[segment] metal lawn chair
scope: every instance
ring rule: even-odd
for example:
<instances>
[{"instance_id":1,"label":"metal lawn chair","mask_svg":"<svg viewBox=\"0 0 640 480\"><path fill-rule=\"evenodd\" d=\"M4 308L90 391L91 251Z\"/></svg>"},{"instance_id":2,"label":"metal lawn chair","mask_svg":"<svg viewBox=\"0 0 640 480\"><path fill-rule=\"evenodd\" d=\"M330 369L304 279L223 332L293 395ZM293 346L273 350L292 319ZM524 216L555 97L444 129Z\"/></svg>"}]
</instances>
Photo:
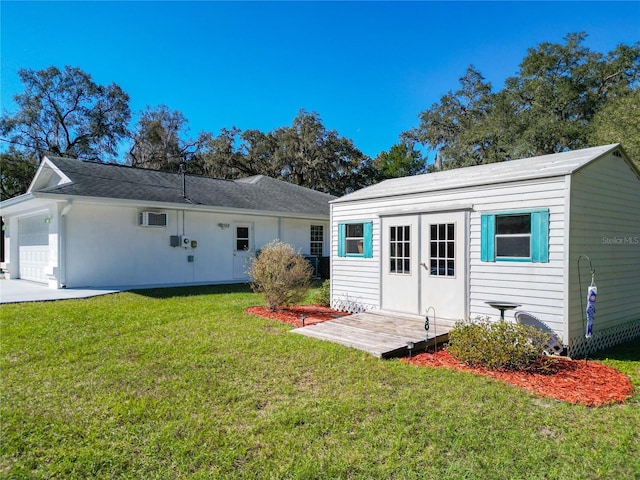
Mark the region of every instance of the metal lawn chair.
<instances>
[{"instance_id":1,"label":"metal lawn chair","mask_svg":"<svg viewBox=\"0 0 640 480\"><path fill-rule=\"evenodd\" d=\"M544 352L548 355L558 355L562 353L563 347L557 334L546 324L534 316L524 311L516 311L514 315L516 322L522 324L532 326L549 334L546 351Z\"/></svg>"}]
</instances>

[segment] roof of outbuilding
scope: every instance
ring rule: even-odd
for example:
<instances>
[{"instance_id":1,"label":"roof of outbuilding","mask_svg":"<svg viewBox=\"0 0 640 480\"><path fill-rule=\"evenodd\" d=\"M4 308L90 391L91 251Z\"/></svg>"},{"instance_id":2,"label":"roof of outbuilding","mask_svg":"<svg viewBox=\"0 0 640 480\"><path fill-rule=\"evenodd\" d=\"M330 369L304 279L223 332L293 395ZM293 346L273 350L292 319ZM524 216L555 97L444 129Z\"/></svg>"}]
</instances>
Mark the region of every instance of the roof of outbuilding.
<instances>
[{"instance_id":1,"label":"roof of outbuilding","mask_svg":"<svg viewBox=\"0 0 640 480\"><path fill-rule=\"evenodd\" d=\"M387 180L372 186L357 191L333 201L332 203L361 200L460 188L566 175L574 172L593 160L618 148L619 144L607 145L535 157L467 167L419 175Z\"/></svg>"},{"instance_id":2,"label":"roof of outbuilding","mask_svg":"<svg viewBox=\"0 0 640 480\"><path fill-rule=\"evenodd\" d=\"M184 176L185 185L183 197L183 174L137 168L116 164L107 164L60 157L47 157L49 161L72 181L30 192L70 196L116 199L214 207L318 216L329 216L329 201L337 197L261 175L237 180L227 180L189 175Z\"/></svg>"}]
</instances>

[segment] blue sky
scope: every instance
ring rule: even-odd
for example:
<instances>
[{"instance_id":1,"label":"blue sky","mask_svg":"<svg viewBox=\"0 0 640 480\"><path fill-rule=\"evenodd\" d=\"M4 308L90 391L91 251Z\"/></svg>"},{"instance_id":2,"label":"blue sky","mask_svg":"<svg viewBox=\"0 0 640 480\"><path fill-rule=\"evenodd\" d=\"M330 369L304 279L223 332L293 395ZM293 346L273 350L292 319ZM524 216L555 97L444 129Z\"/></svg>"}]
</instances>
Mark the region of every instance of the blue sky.
<instances>
[{"instance_id":1,"label":"blue sky","mask_svg":"<svg viewBox=\"0 0 640 480\"><path fill-rule=\"evenodd\" d=\"M587 47L605 53L619 44L640 41L640 2L290 2L52 2L0 1L1 107L3 113L16 111L11 97L24 89L17 76L18 68L42 69L51 65L80 67L101 84L118 83L130 96L133 115L147 106L163 104L186 115L192 136L203 130L217 134L221 128L259 129L266 132L290 124L300 108L319 113L325 126L352 140L359 149L372 157L396 144L400 133L418 125L418 114L455 88L468 65L473 64L499 90L507 77L514 75L528 48L545 41L560 42L568 32L587 31Z\"/></svg>"}]
</instances>

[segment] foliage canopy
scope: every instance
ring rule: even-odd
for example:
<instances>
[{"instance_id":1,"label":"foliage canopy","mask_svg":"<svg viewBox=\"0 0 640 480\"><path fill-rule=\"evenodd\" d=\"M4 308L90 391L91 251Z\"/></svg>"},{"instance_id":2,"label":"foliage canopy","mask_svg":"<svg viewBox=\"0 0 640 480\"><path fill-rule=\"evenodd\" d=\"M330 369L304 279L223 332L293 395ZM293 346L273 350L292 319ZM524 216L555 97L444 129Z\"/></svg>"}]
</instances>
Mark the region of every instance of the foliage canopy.
<instances>
[{"instance_id":1,"label":"foliage canopy","mask_svg":"<svg viewBox=\"0 0 640 480\"><path fill-rule=\"evenodd\" d=\"M163 105L139 111L135 125L130 131L129 97L117 84L97 85L88 74L75 67L51 67L41 70L21 69L18 73L26 89L14 97L18 108L16 114L4 114L0 120L0 133L8 146L2 155L2 198L25 192L33 174L33 166L47 154L97 161L115 160L124 143L128 143L126 159L130 165L175 172L183 165L187 173L230 179L256 175L264 175L339 196L389 178L419 174L427 171L423 150L434 152L436 161L428 170L459 167L546 154L597 145L620 142L633 160L640 164L640 42L630 45L622 44L605 53L595 52L584 45L586 33L571 33L560 43L544 42L528 50L515 75L506 79L504 89L496 91L475 67L469 65L458 86L420 114L419 126L401 133L399 143L372 159L361 152L351 140L325 127L318 113L300 110L290 125L265 132L253 129L242 131L234 126L221 129L217 135L204 131L191 138L188 134L188 119L180 112Z\"/></svg>"},{"instance_id":2,"label":"foliage canopy","mask_svg":"<svg viewBox=\"0 0 640 480\"><path fill-rule=\"evenodd\" d=\"M13 97L19 108L14 116L4 116L0 121L0 133L9 137L10 143L28 155L41 159L46 154L97 161L116 156L119 142L127 137L130 117L129 97L116 83L106 86L95 84L90 75L77 68L67 66L62 70L52 66L42 70L22 69L17 72L25 88L24 92Z\"/></svg>"},{"instance_id":3,"label":"foliage canopy","mask_svg":"<svg viewBox=\"0 0 640 480\"><path fill-rule=\"evenodd\" d=\"M479 71L471 65L460 79L460 88L445 95L437 103L421 113L419 127L403 133L403 138L420 143L437 154L442 160L443 168L452 168L553 153L587 147L604 140L612 143L631 138L628 152L636 161L640 160L632 139L640 137L636 122L627 127L616 126L615 116L620 110L637 109L638 97L632 94L637 90L640 79L640 41L633 45L620 45L606 54L595 52L584 46L585 33L574 33L566 36L562 44L545 42L529 50L516 75L507 79L503 90L495 92Z\"/></svg>"}]
</instances>

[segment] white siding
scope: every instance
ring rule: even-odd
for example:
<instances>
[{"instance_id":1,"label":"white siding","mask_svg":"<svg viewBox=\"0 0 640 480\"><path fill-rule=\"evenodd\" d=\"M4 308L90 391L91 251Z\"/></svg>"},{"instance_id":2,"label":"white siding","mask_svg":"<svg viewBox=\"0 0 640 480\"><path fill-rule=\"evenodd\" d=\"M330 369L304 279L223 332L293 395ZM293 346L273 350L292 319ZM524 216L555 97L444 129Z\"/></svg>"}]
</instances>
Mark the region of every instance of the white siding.
<instances>
[{"instance_id":1,"label":"white siding","mask_svg":"<svg viewBox=\"0 0 640 480\"><path fill-rule=\"evenodd\" d=\"M588 165L573 175L571 183L570 250L568 270L569 314L569 337L577 342L584 340L584 330L582 310L586 303L586 287L590 284L589 262L581 259L580 265L582 289L580 293L577 263L580 255L588 255L595 270L595 278L598 289L594 327L594 335L606 329L611 329L633 321L640 321L640 180L634 170L621 158L611 154Z\"/></svg>"},{"instance_id":2,"label":"white siding","mask_svg":"<svg viewBox=\"0 0 640 480\"><path fill-rule=\"evenodd\" d=\"M539 317L561 333L563 305L564 215L565 181L563 176L555 178L425 193L332 204L332 299L339 299L348 296L369 304L374 308L380 308L380 228L379 215L392 214L403 212L414 213L461 208L472 206L470 218L469 271L469 289L468 308L471 318L488 315L496 319L499 314L496 310L486 305L484 301L496 299L521 303L520 309L528 311ZM537 208L549 208L550 215L549 263L480 262L480 218L482 213ZM373 220L373 259L337 257L337 224L342 221Z\"/></svg>"},{"instance_id":3,"label":"white siding","mask_svg":"<svg viewBox=\"0 0 640 480\"><path fill-rule=\"evenodd\" d=\"M380 305L380 235L379 218L374 214L374 210L370 206L360 203L344 209L345 205L332 205L331 240L331 276L332 306L340 302L349 302L354 303L366 309L378 309ZM345 257L338 257L337 253L338 247L338 224L346 221L354 222L361 221L373 221L373 258Z\"/></svg>"}]
</instances>

